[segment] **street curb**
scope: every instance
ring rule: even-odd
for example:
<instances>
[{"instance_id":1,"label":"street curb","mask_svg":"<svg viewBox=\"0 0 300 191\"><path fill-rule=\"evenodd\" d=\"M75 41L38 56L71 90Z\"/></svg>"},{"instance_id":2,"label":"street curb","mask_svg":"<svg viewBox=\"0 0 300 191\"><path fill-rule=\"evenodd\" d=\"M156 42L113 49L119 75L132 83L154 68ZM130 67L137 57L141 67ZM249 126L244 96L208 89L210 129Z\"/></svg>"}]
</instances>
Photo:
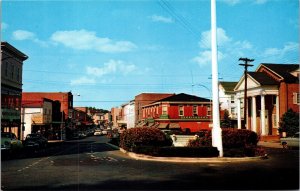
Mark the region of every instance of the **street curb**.
<instances>
[{"instance_id":1,"label":"street curb","mask_svg":"<svg viewBox=\"0 0 300 191\"><path fill-rule=\"evenodd\" d=\"M121 148L116 146L109 143L106 143L109 145L114 148L119 150L130 157L137 160L153 161L162 162L167 162L186 163L222 163L241 162L246 162L265 159L268 157L245 157L241 158L225 157L221 157L201 158L181 157L157 157L141 154L139 154L127 151Z\"/></svg>"}]
</instances>

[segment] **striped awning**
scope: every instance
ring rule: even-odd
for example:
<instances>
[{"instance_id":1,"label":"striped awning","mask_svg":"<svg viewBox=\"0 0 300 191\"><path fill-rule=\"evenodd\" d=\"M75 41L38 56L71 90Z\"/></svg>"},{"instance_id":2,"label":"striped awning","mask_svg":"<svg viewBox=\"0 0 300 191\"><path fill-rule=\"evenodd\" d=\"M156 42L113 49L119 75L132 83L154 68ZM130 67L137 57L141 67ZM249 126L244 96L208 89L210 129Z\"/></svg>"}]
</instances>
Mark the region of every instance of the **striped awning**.
<instances>
[{"instance_id":1,"label":"striped awning","mask_svg":"<svg viewBox=\"0 0 300 191\"><path fill-rule=\"evenodd\" d=\"M166 129L168 125L168 123L160 123L158 127L160 129Z\"/></svg>"},{"instance_id":2,"label":"striped awning","mask_svg":"<svg viewBox=\"0 0 300 191\"><path fill-rule=\"evenodd\" d=\"M179 123L170 123L169 128L172 129L176 129L180 128L180 127Z\"/></svg>"}]
</instances>

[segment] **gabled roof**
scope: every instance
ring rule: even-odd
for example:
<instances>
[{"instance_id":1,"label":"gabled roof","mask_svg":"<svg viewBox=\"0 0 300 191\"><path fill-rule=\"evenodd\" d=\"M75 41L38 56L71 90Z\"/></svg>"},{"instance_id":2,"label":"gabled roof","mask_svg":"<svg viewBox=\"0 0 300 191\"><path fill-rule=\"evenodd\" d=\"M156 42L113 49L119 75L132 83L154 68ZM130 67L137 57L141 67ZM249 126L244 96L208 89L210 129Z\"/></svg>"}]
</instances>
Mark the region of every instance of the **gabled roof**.
<instances>
[{"instance_id":1,"label":"gabled roof","mask_svg":"<svg viewBox=\"0 0 300 191\"><path fill-rule=\"evenodd\" d=\"M234 92L234 89L238 82L230 82L220 81L219 83L221 84L225 91L226 92Z\"/></svg>"},{"instance_id":2,"label":"gabled roof","mask_svg":"<svg viewBox=\"0 0 300 191\"><path fill-rule=\"evenodd\" d=\"M168 97L157 101L155 102L210 102L210 100L205 98L199 97L196 96L183 93L179 93L181 94L178 94L171 96Z\"/></svg>"},{"instance_id":3,"label":"gabled roof","mask_svg":"<svg viewBox=\"0 0 300 191\"><path fill-rule=\"evenodd\" d=\"M255 80L261 85L277 85L280 83L278 82L269 76L262 72L248 72L248 75L252 77Z\"/></svg>"},{"instance_id":4,"label":"gabled roof","mask_svg":"<svg viewBox=\"0 0 300 191\"><path fill-rule=\"evenodd\" d=\"M294 83L299 82L299 78L294 76L290 73L299 69L299 64L278 64L262 63L263 64L260 64L264 66L278 75L282 78L283 78L284 81L288 83ZM257 69L258 70L260 67Z\"/></svg>"}]
</instances>

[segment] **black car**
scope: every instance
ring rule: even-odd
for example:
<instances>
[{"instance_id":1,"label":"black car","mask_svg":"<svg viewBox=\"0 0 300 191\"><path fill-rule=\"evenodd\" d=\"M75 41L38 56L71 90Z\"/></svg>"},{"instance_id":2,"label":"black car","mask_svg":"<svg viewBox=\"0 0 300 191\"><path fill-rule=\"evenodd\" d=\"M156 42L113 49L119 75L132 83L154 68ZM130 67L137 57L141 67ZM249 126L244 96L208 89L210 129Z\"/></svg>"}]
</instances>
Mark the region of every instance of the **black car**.
<instances>
[{"instance_id":1,"label":"black car","mask_svg":"<svg viewBox=\"0 0 300 191\"><path fill-rule=\"evenodd\" d=\"M26 137L24 144L25 147L44 148L47 147L48 140L43 136L41 134L37 134L37 133L35 134L28 134Z\"/></svg>"}]
</instances>

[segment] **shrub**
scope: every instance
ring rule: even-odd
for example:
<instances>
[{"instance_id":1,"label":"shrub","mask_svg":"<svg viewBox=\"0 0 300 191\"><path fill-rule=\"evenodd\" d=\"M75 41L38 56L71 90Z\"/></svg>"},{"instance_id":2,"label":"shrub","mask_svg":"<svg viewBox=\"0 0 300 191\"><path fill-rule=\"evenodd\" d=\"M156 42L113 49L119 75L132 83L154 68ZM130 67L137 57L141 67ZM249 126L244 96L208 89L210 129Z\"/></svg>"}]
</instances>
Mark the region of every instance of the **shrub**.
<instances>
[{"instance_id":1,"label":"shrub","mask_svg":"<svg viewBox=\"0 0 300 191\"><path fill-rule=\"evenodd\" d=\"M288 136L292 136L293 135L297 132L299 132L299 113L294 112L292 109L290 109L285 113L284 113L279 124L279 131L282 132L286 132Z\"/></svg>"},{"instance_id":2,"label":"shrub","mask_svg":"<svg viewBox=\"0 0 300 191\"><path fill-rule=\"evenodd\" d=\"M163 147L143 146L136 146L138 147L134 147L132 151L139 154L144 154L153 156L166 157L218 157L219 153L219 152L216 147Z\"/></svg>"},{"instance_id":3,"label":"shrub","mask_svg":"<svg viewBox=\"0 0 300 191\"><path fill-rule=\"evenodd\" d=\"M256 146L258 142L259 138L257 134L254 132L249 130L235 129L223 129L222 132L222 143L224 148L233 148L246 147L247 145L251 145ZM211 144L212 137L211 130L203 130L196 134L200 137L196 140L191 140L188 145L193 147L194 146L210 146Z\"/></svg>"},{"instance_id":4,"label":"shrub","mask_svg":"<svg viewBox=\"0 0 300 191\"><path fill-rule=\"evenodd\" d=\"M168 138L167 140L165 134L161 131L159 129L155 128L141 127L143 128L132 128L125 131L121 134L120 139L120 147L121 147L126 150L131 151L132 151L134 147L139 146L152 146L157 147L164 146L168 146L172 144Z\"/></svg>"}]
</instances>

